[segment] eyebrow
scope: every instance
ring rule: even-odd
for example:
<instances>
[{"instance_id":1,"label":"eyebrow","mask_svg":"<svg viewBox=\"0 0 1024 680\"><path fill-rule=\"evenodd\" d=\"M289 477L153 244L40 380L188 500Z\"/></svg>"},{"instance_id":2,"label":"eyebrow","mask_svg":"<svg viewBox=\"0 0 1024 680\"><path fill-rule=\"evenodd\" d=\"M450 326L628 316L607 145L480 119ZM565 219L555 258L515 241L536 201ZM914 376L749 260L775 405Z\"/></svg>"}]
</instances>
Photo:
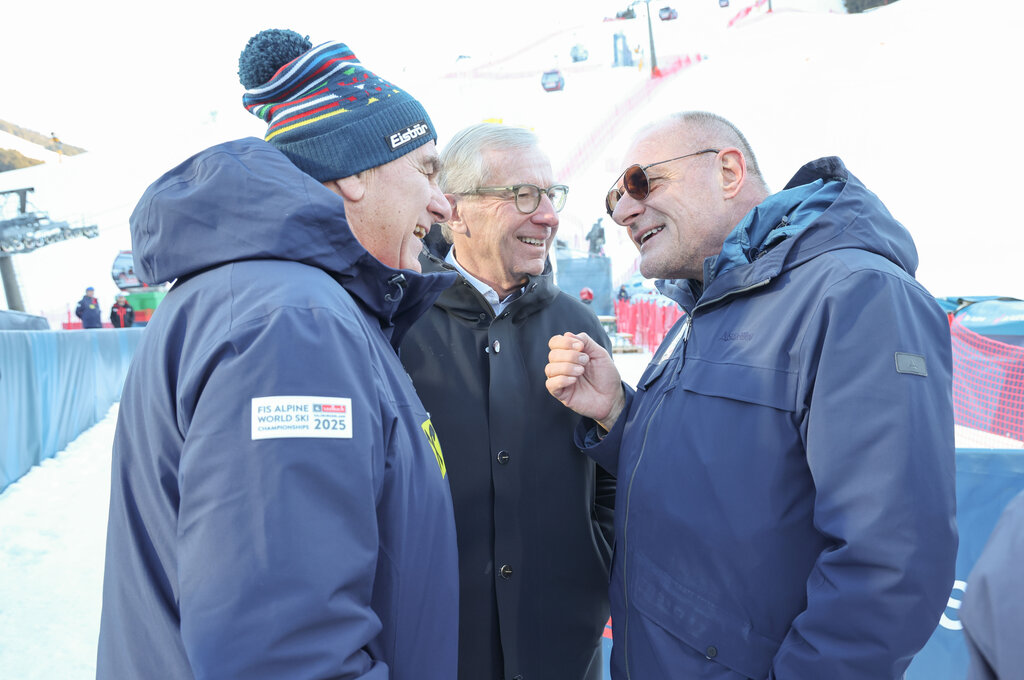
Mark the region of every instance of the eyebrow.
<instances>
[{"instance_id":1,"label":"eyebrow","mask_svg":"<svg viewBox=\"0 0 1024 680\"><path fill-rule=\"evenodd\" d=\"M435 155L431 155L423 159L423 167L430 175L436 174L441 171L442 164L439 156Z\"/></svg>"}]
</instances>

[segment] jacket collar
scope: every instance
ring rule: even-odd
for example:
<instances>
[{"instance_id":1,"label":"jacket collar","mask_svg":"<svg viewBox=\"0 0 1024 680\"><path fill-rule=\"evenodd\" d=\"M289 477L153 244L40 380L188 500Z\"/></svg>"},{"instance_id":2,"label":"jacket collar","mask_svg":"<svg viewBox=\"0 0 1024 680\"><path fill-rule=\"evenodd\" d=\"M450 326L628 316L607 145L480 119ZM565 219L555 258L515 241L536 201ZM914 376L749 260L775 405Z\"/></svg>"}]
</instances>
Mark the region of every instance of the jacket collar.
<instances>
[{"instance_id":1,"label":"jacket collar","mask_svg":"<svg viewBox=\"0 0 1024 680\"><path fill-rule=\"evenodd\" d=\"M478 322L489 321L493 316L491 306L475 288L461 275L457 275L457 282L442 292L435 305L464 320ZM554 283L552 266L549 259L541 275L528 275L522 294L507 307L501 316L509 314L514 323L547 306L560 292ZM455 270L442 259L447 253L447 248L439 257L436 250L432 253L425 250L420 257L420 261L424 274L442 271L456 274Z\"/></svg>"}]
</instances>

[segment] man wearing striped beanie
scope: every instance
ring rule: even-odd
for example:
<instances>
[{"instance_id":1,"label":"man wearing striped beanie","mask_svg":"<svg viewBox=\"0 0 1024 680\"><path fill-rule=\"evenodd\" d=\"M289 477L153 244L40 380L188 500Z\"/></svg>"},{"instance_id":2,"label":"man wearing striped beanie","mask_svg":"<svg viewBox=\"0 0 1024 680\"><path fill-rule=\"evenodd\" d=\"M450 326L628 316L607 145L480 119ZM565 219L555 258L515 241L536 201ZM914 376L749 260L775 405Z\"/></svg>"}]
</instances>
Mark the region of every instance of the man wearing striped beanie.
<instances>
[{"instance_id":1,"label":"man wearing striped beanie","mask_svg":"<svg viewBox=\"0 0 1024 680\"><path fill-rule=\"evenodd\" d=\"M291 31L271 29L253 37L240 58L239 74L242 85L247 89L242 102L250 112L268 123L265 140L279 149L302 170L322 182L352 175L366 169L387 163L437 138L429 117L419 102L407 93L364 67L344 43L329 41L313 48L308 40Z\"/></svg>"},{"instance_id":2,"label":"man wearing striped beanie","mask_svg":"<svg viewBox=\"0 0 1024 680\"><path fill-rule=\"evenodd\" d=\"M454 273L420 274L421 239L433 223L450 219L450 206L436 183L440 164L433 125L419 101L362 66L346 46L332 41L315 46L293 31L270 30L251 38L238 63L246 108L269 124L264 140L252 137L213 146L167 172L147 189L130 219L137 274L144 283L175 282L150 320L125 382L115 438L97 679L193 677L262 679L327 677L449 680L457 676L458 561L452 504L442 446L395 350L409 327L456 278Z\"/></svg>"}]
</instances>

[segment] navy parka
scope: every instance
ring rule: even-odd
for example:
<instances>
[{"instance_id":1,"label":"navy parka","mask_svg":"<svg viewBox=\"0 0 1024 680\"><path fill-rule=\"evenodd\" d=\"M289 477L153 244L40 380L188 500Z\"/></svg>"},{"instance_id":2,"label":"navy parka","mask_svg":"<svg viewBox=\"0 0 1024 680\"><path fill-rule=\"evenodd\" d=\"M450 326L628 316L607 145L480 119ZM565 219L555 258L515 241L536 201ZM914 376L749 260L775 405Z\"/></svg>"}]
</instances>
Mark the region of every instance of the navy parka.
<instances>
[{"instance_id":1,"label":"navy parka","mask_svg":"<svg viewBox=\"0 0 1024 680\"><path fill-rule=\"evenodd\" d=\"M660 282L660 288L687 311L665 339L611 431L601 440L595 428L577 428L577 443L627 483L617 498L611 597L614 643L611 665L613 679L652 680L681 678L882 680L899 678L934 630L951 591L957 546L950 340L947 318L931 295L913 278L918 258L910 235L836 157L805 165L785 189L752 210L726 239L721 255L706 260L703 281Z\"/></svg>"},{"instance_id":2,"label":"navy parka","mask_svg":"<svg viewBox=\"0 0 1024 680\"><path fill-rule=\"evenodd\" d=\"M97 678L330 678L452 680L456 666L458 589L455 529L443 454L395 349L405 330L451 282L450 275L424 275L387 268L361 247L346 224L342 199L296 168L283 154L261 140L248 138L210 148L168 172L147 190L130 220L137 271L147 283L177 280L151 319L129 369L116 430Z\"/></svg>"}]
</instances>

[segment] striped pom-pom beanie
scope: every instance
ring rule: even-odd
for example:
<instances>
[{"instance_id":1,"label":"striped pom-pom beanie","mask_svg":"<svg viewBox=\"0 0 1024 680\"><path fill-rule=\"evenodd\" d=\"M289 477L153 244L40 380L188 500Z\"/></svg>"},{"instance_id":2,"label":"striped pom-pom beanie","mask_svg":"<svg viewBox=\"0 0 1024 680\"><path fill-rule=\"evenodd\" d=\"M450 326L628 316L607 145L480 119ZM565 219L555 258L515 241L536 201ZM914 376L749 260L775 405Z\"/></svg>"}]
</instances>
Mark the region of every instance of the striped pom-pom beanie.
<instances>
[{"instance_id":1,"label":"striped pom-pom beanie","mask_svg":"<svg viewBox=\"0 0 1024 680\"><path fill-rule=\"evenodd\" d=\"M252 37L239 57L239 78L246 90L242 101L247 110L269 124L264 139L279 149L299 168L321 182L347 177L391 161L436 138L436 133L426 111L415 98L362 66L351 50L343 43L329 42L313 47L309 40L292 31L271 29Z\"/></svg>"}]
</instances>

